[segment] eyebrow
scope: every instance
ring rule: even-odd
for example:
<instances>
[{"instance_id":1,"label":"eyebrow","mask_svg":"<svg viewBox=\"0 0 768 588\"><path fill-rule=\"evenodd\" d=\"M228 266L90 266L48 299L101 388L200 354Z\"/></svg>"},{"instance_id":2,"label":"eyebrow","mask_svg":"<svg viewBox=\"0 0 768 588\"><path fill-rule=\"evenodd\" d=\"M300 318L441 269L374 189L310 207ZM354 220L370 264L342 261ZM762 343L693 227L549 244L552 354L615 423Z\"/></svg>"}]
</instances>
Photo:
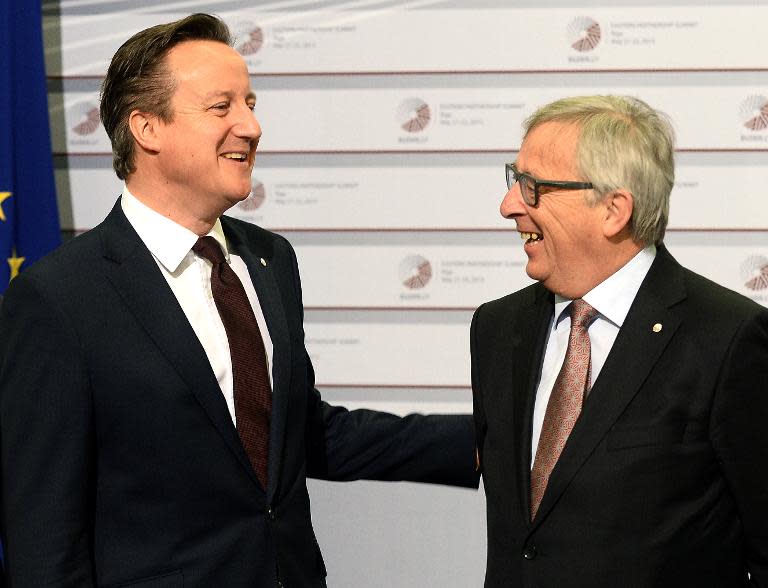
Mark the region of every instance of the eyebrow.
<instances>
[{"instance_id":1,"label":"eyebrow","mask_svg":"<svg viewBox=\"0 0 768 588\"><path fill-rule=\"evenodd\" d=\"M516 159L512 164L517 172L520 174L524 174L530 176L530 177L534 177L531 173L520 169L520 168Z\"/></svg>"},{"instance_id":2,"label":"eyebrow","mask_svg":"<svg viewBox=\"0 0 768 588\"><path fill-rule=\"evenodd\" d=\"M537 181L546 181L541 179L538 175L534 174L529 168L523 169L520 168L517 159L512 163L519 174L526 175L531 178Z\"/></svg>"}]
</instances>

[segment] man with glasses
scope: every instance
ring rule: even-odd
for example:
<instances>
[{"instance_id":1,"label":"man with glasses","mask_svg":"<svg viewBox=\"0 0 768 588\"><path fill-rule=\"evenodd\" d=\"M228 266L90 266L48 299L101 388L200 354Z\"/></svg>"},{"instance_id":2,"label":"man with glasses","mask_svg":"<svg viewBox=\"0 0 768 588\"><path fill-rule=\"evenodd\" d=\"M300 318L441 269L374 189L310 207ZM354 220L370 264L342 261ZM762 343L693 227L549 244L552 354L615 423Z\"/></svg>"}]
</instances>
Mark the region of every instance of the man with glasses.
<instances>
[{"instance_id":1,"label":"man with glasses","mask_svg":"<svg viewBox=\"0 0 768 588\"><path fill-rule=\"evenodd\" d=\"M768 440L764 429L768 418L768 310L678 265L663 243L674 176L672 128L664 116L638 99L613 96L567 98L542 107L526 121L524 139L516 161L506 166L507 192L501 204L501 215L515 221L527 258L526 272L538 283L478 308L471 329L472 375L478 452L487 500L488 536L486 587L589 588L735 588L768 586Z\"/></svg>"}]
</instances>

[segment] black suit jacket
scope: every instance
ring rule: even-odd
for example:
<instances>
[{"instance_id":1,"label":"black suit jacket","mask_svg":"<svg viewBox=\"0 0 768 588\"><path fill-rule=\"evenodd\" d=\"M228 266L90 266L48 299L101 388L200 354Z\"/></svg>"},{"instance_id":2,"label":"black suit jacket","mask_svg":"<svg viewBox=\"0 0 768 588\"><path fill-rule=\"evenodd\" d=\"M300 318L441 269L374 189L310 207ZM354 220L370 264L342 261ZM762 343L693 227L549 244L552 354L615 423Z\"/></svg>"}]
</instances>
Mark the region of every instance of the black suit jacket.
<instances>
[{"instance_id":1,"label":"black suit jacket","mask_svg":"<svg viewBox=\"0 0 768 588\"><path fill-rule=\"evenodd\" d=\"M262 489L249 463L203 349L152 256L128 222L118 203L104 222L22 273L8 288L0 314L0 414L2 462L2 529L10 588L111 586L151 588L310 587L325 586L325 569L312 527L306 478L404 480L476 486L473 469L474 435L471 416L398 417L366 410L350 411L323 403L314 387L313 369L304 346L303 316L299 276L294 252L285 238L225 216L221 221L232 250L246 262L273 340L273 401L269 455L269 488Z\"/></svg>"},{"instance_id":2,"label":"black suit jacket","mask_svg":"<svg viewBox=\"0 0 768 588\"><path fill-rule=\"evenodd\" d=\"M553 296L538 284L480 307L474 316L471 337L475 419L487 502L488 544L486 586L532 588L742 588L746 586L768 586L768 438L768 310L679 266L662 246L643 283L552 474L534 523L529 520L532 413L548 330L553 313Z\"/></svg>"}]
</instances>

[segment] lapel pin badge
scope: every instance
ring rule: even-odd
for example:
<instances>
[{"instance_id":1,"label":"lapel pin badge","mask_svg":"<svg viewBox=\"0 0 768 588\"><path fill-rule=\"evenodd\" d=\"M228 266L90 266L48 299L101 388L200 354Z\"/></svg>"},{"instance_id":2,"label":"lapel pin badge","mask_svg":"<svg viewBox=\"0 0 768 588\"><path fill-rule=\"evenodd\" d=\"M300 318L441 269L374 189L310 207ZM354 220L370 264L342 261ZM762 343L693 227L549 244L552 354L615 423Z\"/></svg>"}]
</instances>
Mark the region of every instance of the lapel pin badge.
<instances>
[{"instance_id":1,"label":"lapel pin badge","mask_svg":"<svg viewBox=\"0 0 768 588\"><path fill-rule=\"evenodd\" d=\"M653 333L657 333L661 332L662 328L662 324L660 323L655 323L652 328Z\"/></svg>"},{"instance_id":2,"label":"lapel pin badge","mask_svg":"<svg viewBox=\"0 0 768 588\"><path fill-rule=\"evenodd\" d=\"M266 260L262 257L260 260L261 265L266 267L267 265L267 264Z\"/></svg>"}]
</instances>

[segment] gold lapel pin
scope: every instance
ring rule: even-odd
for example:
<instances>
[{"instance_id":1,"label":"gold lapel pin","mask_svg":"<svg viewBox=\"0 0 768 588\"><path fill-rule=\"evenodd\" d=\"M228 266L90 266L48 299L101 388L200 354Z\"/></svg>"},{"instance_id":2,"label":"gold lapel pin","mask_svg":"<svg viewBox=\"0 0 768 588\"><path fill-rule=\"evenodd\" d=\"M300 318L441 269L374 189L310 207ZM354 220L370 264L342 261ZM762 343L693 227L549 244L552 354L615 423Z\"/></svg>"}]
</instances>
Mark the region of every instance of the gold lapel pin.
<instances>
[{"instance_id":1,"label":"gold lapel pin","mask_svg":"<svg viewBox=\"0 0 768 588\"><path fill-rule=\"evenodd\" d=\"M264 258L260 258L260 263L261 263L263 267L264 265L266 268L267 264L267 263L265 259Z\"/></svg>"},{"instance_id":2,"label":"gold lapel pin","mask_svg":"<svg viewBox=\"0 0 768 588\"><path fill-rule=\"evenodd\" d=\"M663 328L661 323L655 323L652 328L653 333L657 333L661 332L662 328Z\"/></svg>"}]
</instances>

